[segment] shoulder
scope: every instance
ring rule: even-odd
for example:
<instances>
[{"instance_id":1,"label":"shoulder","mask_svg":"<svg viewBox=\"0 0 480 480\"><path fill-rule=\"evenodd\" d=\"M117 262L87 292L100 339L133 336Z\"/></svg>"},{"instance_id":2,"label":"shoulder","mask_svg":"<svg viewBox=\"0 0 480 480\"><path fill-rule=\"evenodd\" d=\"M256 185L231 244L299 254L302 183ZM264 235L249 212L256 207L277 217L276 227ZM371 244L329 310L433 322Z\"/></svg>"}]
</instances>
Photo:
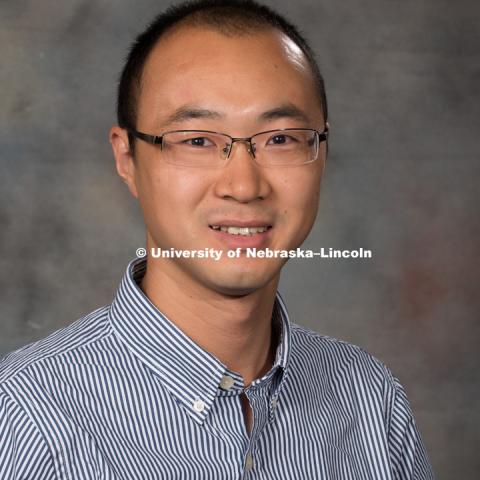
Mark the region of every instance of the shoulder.
<instances>
[{"instance_id":1,"label":"shoulder","mask_svg":"<svg viewBox=\"0 0 480 480\"><path fill-rule=\"evenodd\" d=\"M81 350L87 346L104 338L111 333L108 317L110 305L106 305L75 321L69 325L54 332L42 339L24 346L6 355L0 362L0 386L12 379L26 373L33 368L39 367L43 363L50 361L59 361L70 353Z\"/></svg>"},{"instance_id":2,"label":"shoulder","mask_svg":"<svg viewBox=\"0 0 480 480\"><path fill-rule=\"evenodd\" d=\"M368 364L372 364L379 368L384 369L388 368L382 362L361 347L340 339L321 334L308 328L291 322L292 341L292 345L294 353L301 357L310 357L313 359L329 359L340 366L350 365L357 362Z\"/></svg>"},{"instance_id":3,"label":"shoulder","mask_svg":"<svg viewBox=\"0 0 480 480\"><path fill-rule=\"evenodd\" d=\"M313 330L291 322L292 345L291 360L293 365L297 364L304 371L309 372L316 377L320 377L328 383L343 383L352 387L361 383L368 384L370 388L381 390L389 389L395 390L400 386L398 381L387 366L377 358L362 348L346 341L321 334Z\"/></svg>"}]
</instances>

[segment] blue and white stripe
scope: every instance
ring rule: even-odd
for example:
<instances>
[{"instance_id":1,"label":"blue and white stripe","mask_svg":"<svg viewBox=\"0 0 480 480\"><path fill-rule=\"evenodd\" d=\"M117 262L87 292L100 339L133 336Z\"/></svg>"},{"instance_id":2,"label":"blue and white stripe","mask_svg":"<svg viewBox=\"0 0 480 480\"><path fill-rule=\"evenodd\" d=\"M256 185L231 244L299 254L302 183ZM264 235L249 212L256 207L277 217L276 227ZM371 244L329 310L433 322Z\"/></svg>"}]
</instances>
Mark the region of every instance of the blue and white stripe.
<instances>
[{"instance_id":1,"label":"blue and white stripe","mask_svg":"<svg viewBox=\"0 0 480 480\"><path fill-rule=\"evenodd\" d=\"M135 259L129 265L113 302L47 337L10 354L0 364L0 480L153 479L343 479L430 479L434 476L402 386L383 364L356 346L317 333L290 322L281 295L276 296L272 324L279 339L274 365L270 371L245 389L242 378L196 344L153 306L137 285L145 271L145 259ZM246 430L240 395L244 391L254 412L253 430L249 436Z\"/></svg>"}]
</instances>

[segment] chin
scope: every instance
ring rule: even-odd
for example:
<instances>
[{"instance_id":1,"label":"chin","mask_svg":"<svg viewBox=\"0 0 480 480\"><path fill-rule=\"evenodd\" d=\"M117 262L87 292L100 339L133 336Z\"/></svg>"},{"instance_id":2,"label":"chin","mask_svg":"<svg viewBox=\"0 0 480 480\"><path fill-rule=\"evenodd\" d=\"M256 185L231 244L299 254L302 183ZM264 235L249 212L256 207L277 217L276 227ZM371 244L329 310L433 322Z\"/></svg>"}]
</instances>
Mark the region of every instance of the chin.
<instances>
[{"instance_id":1,"label":"chin","mask_svg":"<svg viewBox=\"0 0 480 480\"><path fill-rule=\"evenodd\" d=\"M221 285L215 288L216 292L224 296L231 297L243 297L248 295L258 290L258 288L252 287L228 286Z\"/></svg>"},{"instance_id":2,"label":"chin","mask_svg":"<svg viewBox=\"0 0 480 480\"><path fill-rule=\"evenodd\" d=\"M248 295L260 290L266 286L268 282L266 283L254 283L250 282L245 284L230 282L232 283L227 283L211 285L213 289L218 293L225 296L234 297L240 297Z\"/></svg>"},{"instance_id":3,"label":"chin","mask_svg":"<svg viewBox=\"0 0 480 480\"><path fill-rule=\"evenodd\" d=\"M240 271L230 268L230 270L224 271L209 272L208 278L203 282L208 285L211 289L223 295L230 296L244 296L267 287L279 274L279 270L269 271L260 271L260 269L252 271L251 267L248 271Z\"/></svg>"}]
</instances>

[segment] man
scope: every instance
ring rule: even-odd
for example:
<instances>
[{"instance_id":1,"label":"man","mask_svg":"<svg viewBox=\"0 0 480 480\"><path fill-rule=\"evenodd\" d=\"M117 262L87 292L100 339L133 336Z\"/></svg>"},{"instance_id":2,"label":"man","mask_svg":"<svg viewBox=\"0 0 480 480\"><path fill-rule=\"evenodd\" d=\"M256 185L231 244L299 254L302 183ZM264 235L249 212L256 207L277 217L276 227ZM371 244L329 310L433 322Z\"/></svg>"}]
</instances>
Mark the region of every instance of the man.
<instances>
[{"instance_id":1,"label":"man","mask_svg":"<svg viewBox=\"0 0 480 480\"><path fill-rule=\"evenodd\" d=\"M118 99L118 125L111 128L110 137L118 173L141 204L146 226L146 257L131 261L112 304L98 310L45 339L6 356L0 369L0 478L5 479L335 479L425 479L434 477L403 389L385 366L357 347L315 333L290 321L277 289L281 269L287 258L249 255L249 251L287 252L301 245L314 223L327 153L327 111L323 82L311 51L296 29L271 10L250 1L203 1L173 6L136 39L122 74Z\"/></svg>"}]
</instances>

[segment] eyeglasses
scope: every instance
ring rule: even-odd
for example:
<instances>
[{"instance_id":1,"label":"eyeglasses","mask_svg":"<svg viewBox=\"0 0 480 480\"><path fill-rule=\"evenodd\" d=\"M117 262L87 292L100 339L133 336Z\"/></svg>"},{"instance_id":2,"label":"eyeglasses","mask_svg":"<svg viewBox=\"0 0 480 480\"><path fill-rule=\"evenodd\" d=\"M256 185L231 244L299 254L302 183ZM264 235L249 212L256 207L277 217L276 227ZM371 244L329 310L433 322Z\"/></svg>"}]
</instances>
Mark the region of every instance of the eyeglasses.
<instances>
[{"instance_id":1,"label":"eyeglasses","mask_svg":"<svg viewBox=\"0 0 480 480\"><path fill-rule=\"evenodd\" d=\"M302 129L290 128L260 132L250 137L236 138L223 133L204 130L179 130L166 132L159 136L151 135L127 128L126 130L133 136L153 145L160 145L165 161L178 166L199 167L212 167L225 165L231 154L234 142L246 142L247 150L257 164L264 166L291 166L307 164L314 161L318 158L320 142L328 140L328 127L321 132L314 129L300 128Z\"/></svg>"}]
</instances>

